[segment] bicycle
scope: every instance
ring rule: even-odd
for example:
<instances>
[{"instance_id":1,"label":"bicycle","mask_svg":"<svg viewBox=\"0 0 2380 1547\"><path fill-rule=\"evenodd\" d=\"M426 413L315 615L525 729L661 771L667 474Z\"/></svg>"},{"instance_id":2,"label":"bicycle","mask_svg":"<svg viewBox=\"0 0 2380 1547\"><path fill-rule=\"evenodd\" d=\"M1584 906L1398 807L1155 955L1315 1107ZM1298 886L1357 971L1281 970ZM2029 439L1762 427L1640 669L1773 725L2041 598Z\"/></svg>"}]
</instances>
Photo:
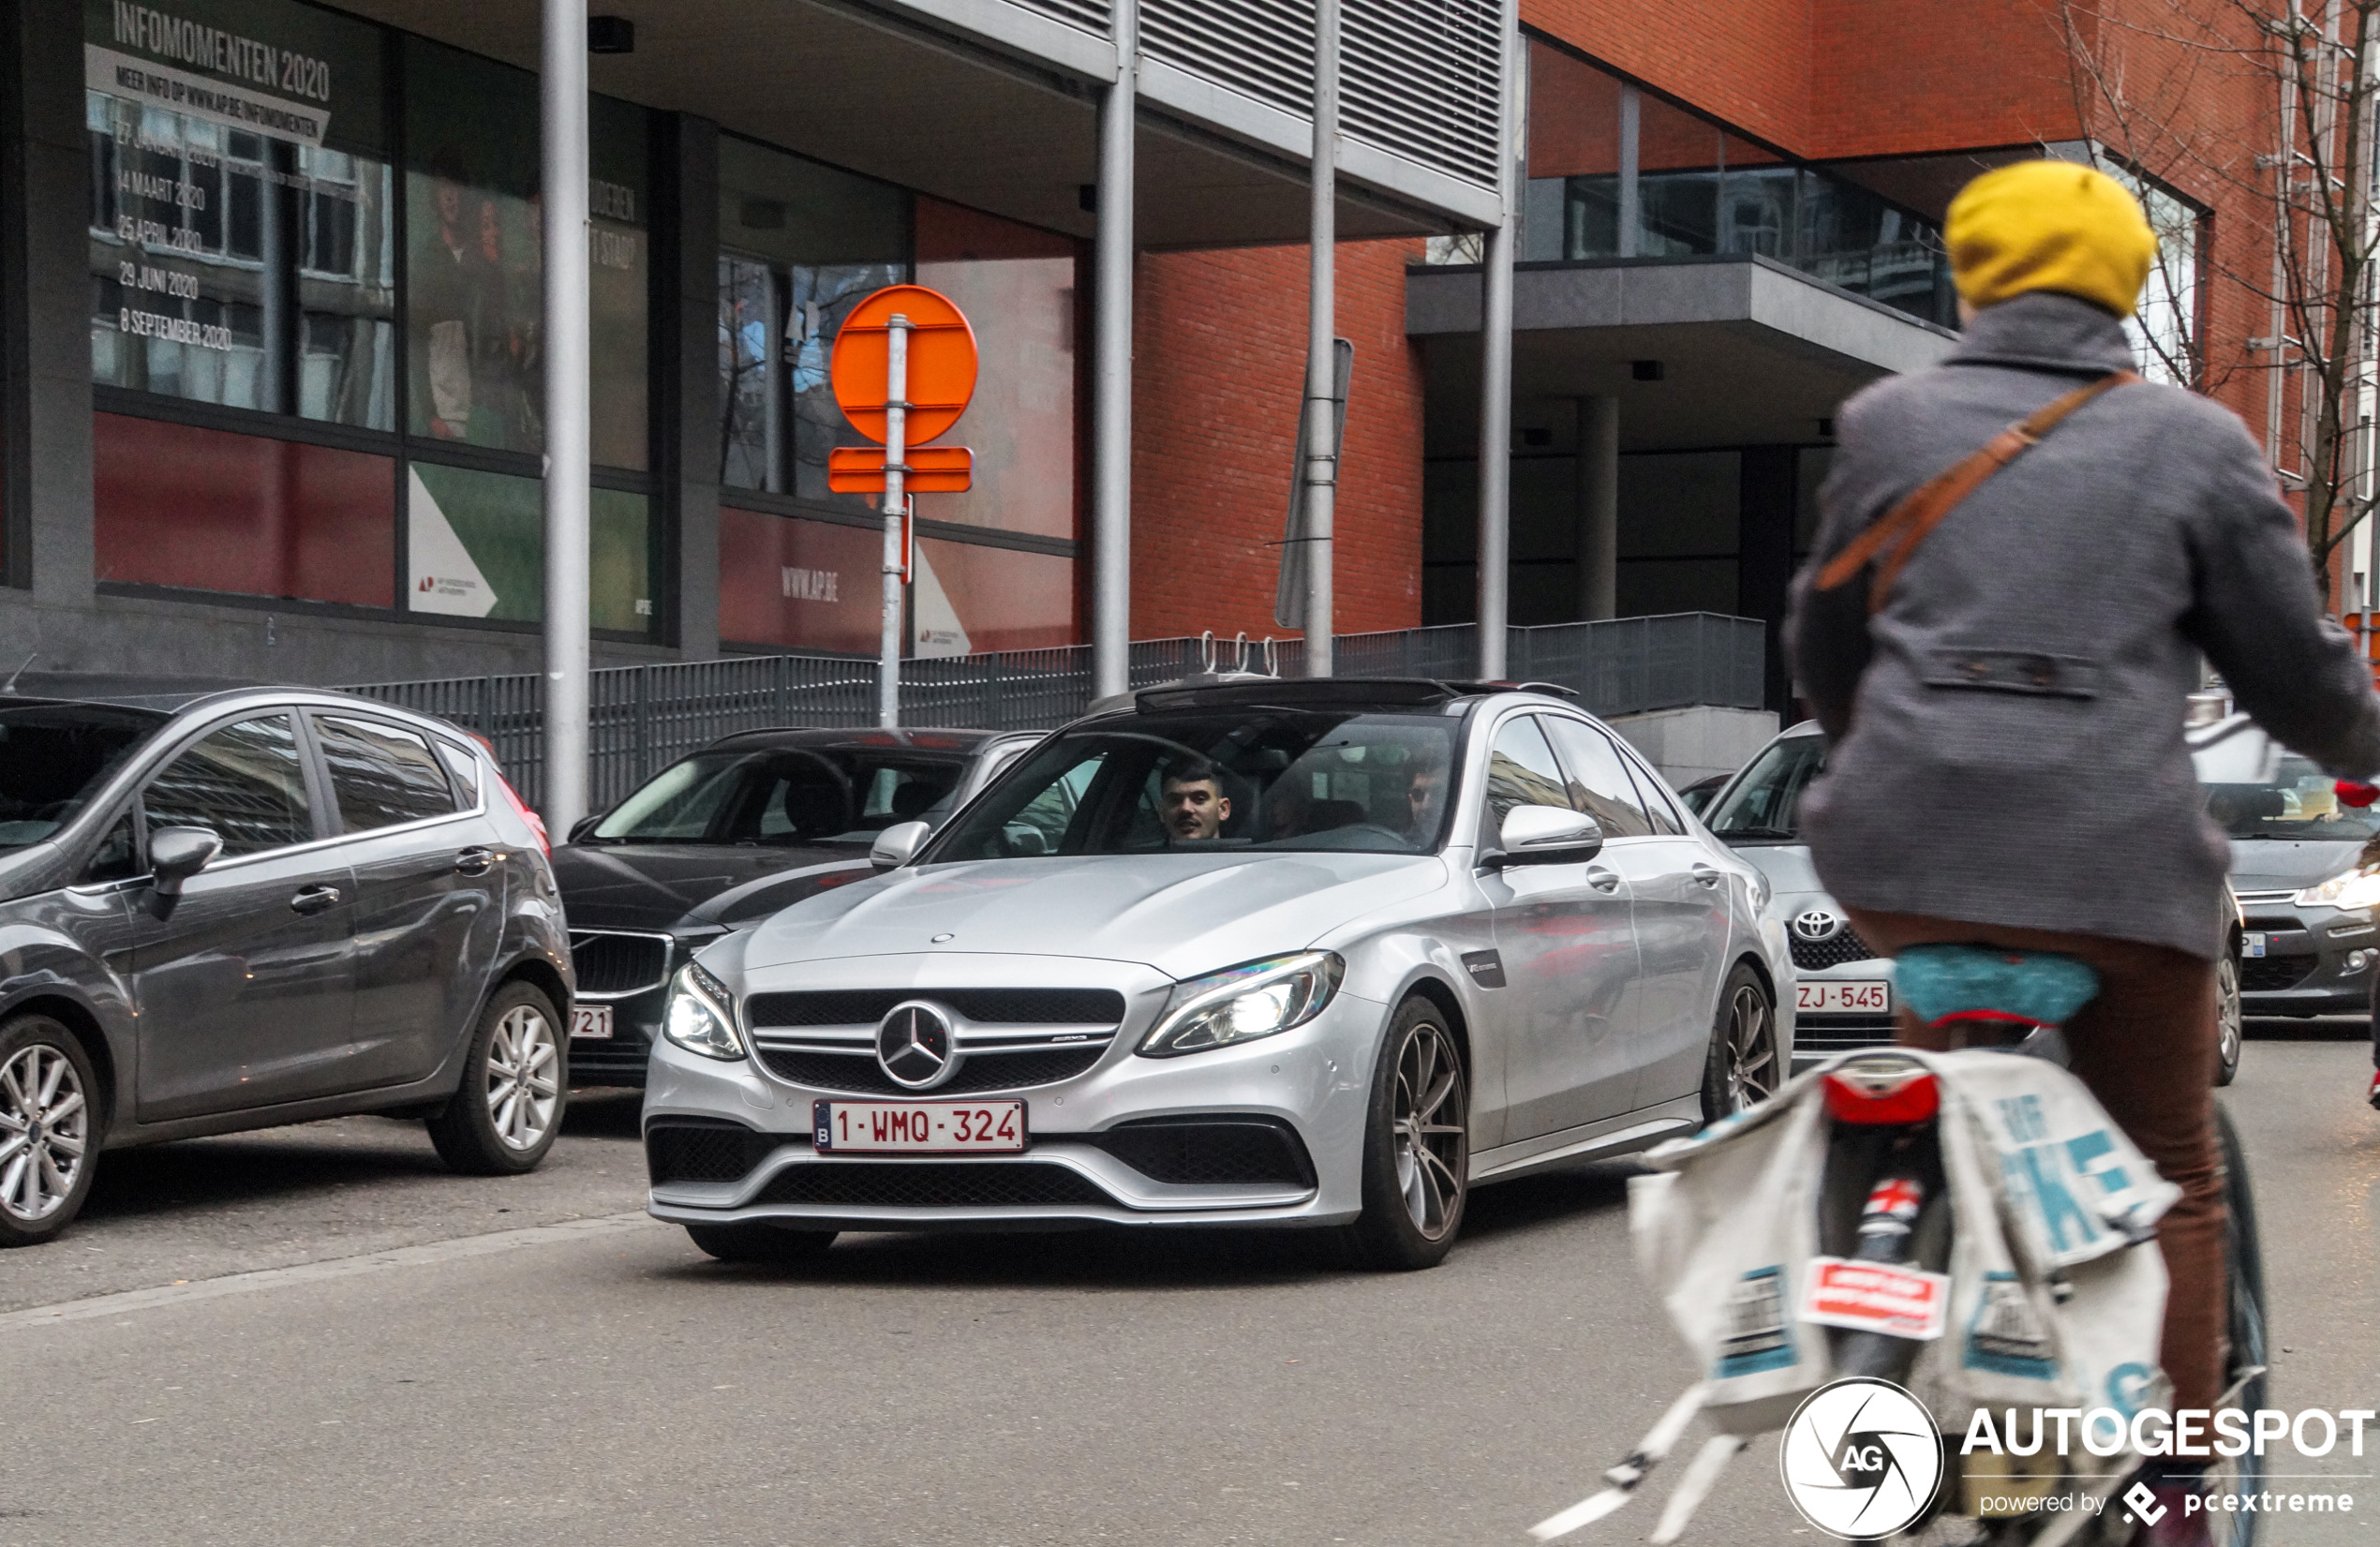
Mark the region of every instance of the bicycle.
<instances>
[{"instance_id":1,"label":"bicycle","mask_svg":"<svg viewBox=\"0 0 2380 1547\"><path fill-rule=\"evenodd\" d=\"M1940 1094L1931 1068L1905 1051L1880 1050L1845 1056L1821 1072L1830 1121L1820 1188L1820 1254L1861 1266L1941 1274L1950 1263L1954 1233L1939 1130ZM2073 958L1976 946L1931 945L1904 952L1898 974L1905 1000L1926 1023L1954 1028L1954 1044L2066 1062L2060 1027L2098 992L2096 973ZM2100 1510L2051 1513L2040 1507L2068 1477L2056 1468L2030 1475L1989 1455L1962 1456L1962 1435L1945 1434L1942 1480L1929 1510L1893 1540L1928 1547L2123 1547L2135 1531L2110 1499L2124 1479L2099 1479ZM2226 1388L2218 1407L2252 1412L2266 1404L2265 1295L2256 1215L2243 1153L2228 1115L2216 1108L2226 1210ZM1552 1540L1617 1509L1674 1445L1695 1412L1700 1386L1678 1402L1625 1462L1605 1474L1608 1490L1533 1528L1539 1540ZM1878 1331L1823 1326L1835 1377L1864 1376L1906 1385L1926 1340ZM1742 1440L1714 1439L1688 1469L1650 1540L1673 1541ZM2252 1449L2238 1457L2214 1457L2207 1474L2210 1494L2257 1492L2263 1465ZM2254 1547L2257 1515L2209 1512L2216 1547Z\"/></svg>"}]
</instances>

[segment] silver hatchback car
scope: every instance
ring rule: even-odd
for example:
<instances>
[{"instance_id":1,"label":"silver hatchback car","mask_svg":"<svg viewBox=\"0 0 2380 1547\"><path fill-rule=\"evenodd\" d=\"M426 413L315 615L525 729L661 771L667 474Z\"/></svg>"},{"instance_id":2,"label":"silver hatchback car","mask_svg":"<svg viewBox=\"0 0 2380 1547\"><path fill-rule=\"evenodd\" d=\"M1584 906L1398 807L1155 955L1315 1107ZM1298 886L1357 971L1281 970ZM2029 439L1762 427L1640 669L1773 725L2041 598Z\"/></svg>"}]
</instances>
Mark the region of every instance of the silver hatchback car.
<instances>
[{"instance_id":1,"label":"silver hatchback car","mask_svg":"<svg viewBox=\"0 0 2380 1547\"><path fill-rule=\"evenodd\" d=\"M1776 1089L1792 1056L1791 961L1758 871L1710 837L1619 739L1554 693L1442 682L1257 680L1172 685L1055 732L928 839L921 824L887 830L876 848L885 874L813 897L706 949L677 975L649 1069L644 1121L654 1212L722 1259L781 1259L821 1250L838 1230L1208 1224L1344 1227L1370 1262L1428 1267L1452 1245L1471 1186L1583 1158L1624 1155L1749 1105Z\"/></svg>"}]
</instances>

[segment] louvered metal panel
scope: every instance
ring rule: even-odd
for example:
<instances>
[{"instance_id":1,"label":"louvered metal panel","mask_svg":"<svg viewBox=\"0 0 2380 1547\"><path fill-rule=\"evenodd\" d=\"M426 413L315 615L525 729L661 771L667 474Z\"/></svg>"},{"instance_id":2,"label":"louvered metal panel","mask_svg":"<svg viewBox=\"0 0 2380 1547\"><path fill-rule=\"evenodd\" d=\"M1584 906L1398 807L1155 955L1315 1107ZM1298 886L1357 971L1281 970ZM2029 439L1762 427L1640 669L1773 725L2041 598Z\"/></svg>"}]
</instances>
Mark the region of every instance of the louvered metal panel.
<instances>
[{"instance_id":1,"label":"louvered metal panel","mask_svg":"<svg viewBox=\"0 0 2380 1547\"><path fill-rule=\"evenodd\" d=\"M1108 37L1113 15L1109 0L1009 0L1024 8L1043 14L1102 37Z\"/></svg>"},{"instance_id":2,"label":"louvered metal panel","mask_svg":"<svg viewBox=\"0 0 2380 1547\"><path fill-rule=\"evenodd\" d=\"M1495 0L1347 0L1343 8L1342 130L1348 137L1480 186L1495 186L1499 116L1501 7ZM1312 112L1315 13L1312 0L1142 0L1141 44L1146 55L1303 119Z\"/></svg>"}]
</instances>

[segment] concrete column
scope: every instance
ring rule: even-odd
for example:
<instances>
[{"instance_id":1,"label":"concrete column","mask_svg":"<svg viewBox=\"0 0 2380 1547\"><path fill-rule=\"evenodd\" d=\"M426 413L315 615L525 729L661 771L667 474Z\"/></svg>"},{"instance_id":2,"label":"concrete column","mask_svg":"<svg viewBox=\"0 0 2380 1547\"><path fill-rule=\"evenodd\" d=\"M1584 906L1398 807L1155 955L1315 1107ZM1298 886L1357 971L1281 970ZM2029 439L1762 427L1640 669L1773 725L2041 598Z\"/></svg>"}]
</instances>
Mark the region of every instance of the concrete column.
<instances>
[{"instance_id":1,"label":"concrete column","mask_svg":"<svg viewBox=\"0 0 2380 1547\"><path fill-rule=\"evenodd\" d=\"M1620 90L1618 141L1616 254L1624 259L1637 255L1637 238L1641 221L1639 177L1640 153L1640 94L1637 85L1623 82Z\"/></svg>"},{"instance_id":2,"label":"concrete column","mask_svg":"<svg viewBox=\"0 0 2380 1547\"><path fill-rule=\"evenodd\" d=\"M683 660L711 659L719 655L720 424L718 252L718 126L692 115L677 115L669 153L661 163L676 174L656 210L655 243L668 244L675 269L670 295L676 306L675 404L665 408L661 426L672 454L665 472L664 497L672 500L676 642Z\"/></svg>"},{"instance_id":3,"label":"concrete column","mask_svg":"<svg viewBox=\"0 0 2380 1547\"><path fill-rule=\"evenodd\" d=\"M1130 538L1135 146L1138 52L1138 0L1117 0L1112 10L1119 74L1102 102L1099 126L1098 225L1095 250L1092 537L1093 696L1122 693L1128 688L1130 629Z\"/></svg>"},{"instance_id":4,"label":"concrete column","mask_svg":"<svg viewBox=\"0 0 2380 1547\"><path fill-rule=\"evenodd\" d=\"M1791 685L1782 652L1782 624L1787 614L1793 564L1793 539L1798 494L1798 449L1791 446L1756 446L1744 449L1740 460L1737 615L1761 619L1766 624L1765 707L1783 713L1791 710Z\"/></svg>"},{"instance_id":5,"label":"concrete column","mask_svg":"<svg viewBox=\"0 0 2380 1547\"><path fill-rule=\"evenodd\" d=\"M17 185L0 191L0 201L15 206L5 217L12 249L0 268L7 280L12 406L7 459L7 582L30 588L6 597L13 617L3 643L10 671L36 648L46 670L101 662L106 647L88 629L95 580L89 257L87 229L89 155L83 106L82 7L67 0L20 0L9 52L19 70L11 96L23 117L14 126ZM38 612L20 611L28 600Z\"/></svg>"},{"instance_id":6,"label":"concrete column","mask_svg":"<svg viewBox=\"0 0 2380 1547\"><path fill-rule=\"evenodd\" d=\"M1619 399L1609 395L1579 398L1576 455L1578 587L1575 614L1582 620L1606 619L1616 616L1619 413Z\"/></svg>"},{"instance_id":7,"label":"concrete column","mask_svg":"<svg viewBox=\"0 0 2380 1547\"><path fill-rule=\"evenodd\" d=\"M559 840L588 810L589 786L590 423L588 126L586 0L543 0L540 79L543 210L545 468L543 487L543 518L544 818L551 836Z\"/></svg>"}]
</instances>

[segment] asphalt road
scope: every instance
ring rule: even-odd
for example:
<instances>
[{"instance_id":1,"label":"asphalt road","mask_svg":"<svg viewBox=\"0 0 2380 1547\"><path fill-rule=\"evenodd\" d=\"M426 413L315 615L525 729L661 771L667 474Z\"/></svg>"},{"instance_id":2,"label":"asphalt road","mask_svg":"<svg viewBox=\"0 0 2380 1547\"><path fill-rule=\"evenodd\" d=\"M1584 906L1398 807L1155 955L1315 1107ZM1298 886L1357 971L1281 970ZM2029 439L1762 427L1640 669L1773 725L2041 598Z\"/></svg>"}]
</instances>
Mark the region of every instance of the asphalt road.
<instances>
[{"instance_id":1,"label":"asphalt road","mask_svg":"<svg viewBox=\"0 0 2380 1547\"><path fill-rule=\"evenodd\" d=\"M1629 1262L1622 1167L1608 1166L1480 1193L1465 1244L1441 1270L1402 1277L1351 1273L1300 1236L1149 1234L843 1239L820 1265L791 1273L711 1264L675 1229L643 1219L632 1095L585 1098L547 1168L529 1179L470 1182L444 1175L417 1126L364 1119L111 1156L85 1222L54 1246L0 1257L0 1543L196 1547L216 1543L783 1544L1524 1543L1526 1525L1580 1497L1693 1375ZM2367 1045L2344 1040L2255 1040L2227 1100L2247 1138L2265 1217L2280 1406L2380 1407L2380 1118L2360 1103ZM1773 1445L1741 1457L1687 1539L1708 1543L1814 1542L1775 1484ZM2375 1454L2305 1465L2371 1496L2350 1520L2272 1522L2276 1547L2371 1541L2380 1504ZM1572 1540L1641 1541L1665 1488L1654 1498Z\"/></svg>"}]
</instances>

